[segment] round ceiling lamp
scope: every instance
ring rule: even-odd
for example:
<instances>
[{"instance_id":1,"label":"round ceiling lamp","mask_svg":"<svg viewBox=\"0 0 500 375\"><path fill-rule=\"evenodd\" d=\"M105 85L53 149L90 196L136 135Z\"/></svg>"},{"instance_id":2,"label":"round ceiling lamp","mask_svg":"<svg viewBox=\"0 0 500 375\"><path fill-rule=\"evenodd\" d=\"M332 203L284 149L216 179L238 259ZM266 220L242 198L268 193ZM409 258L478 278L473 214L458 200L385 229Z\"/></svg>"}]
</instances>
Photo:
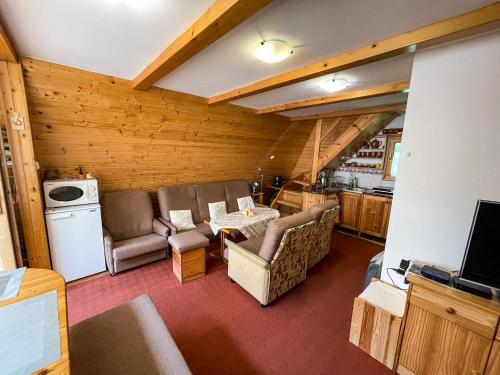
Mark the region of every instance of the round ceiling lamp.
<instances>
[{"instance_id":1,"label":"round ceiling lamp","mask_svg":"<svg viewBox=\"0 0 500 375\"><path fill-rule=\"evenodd\" d=\"M340 78L334 78L332 79L325 80L321 82L320 82L319 86L326 91L330 92L334 92L342 90L350 86L350 82L346 79Z\"/></svg>"},{"instance_id":2,"label":"round ceiling lamp","mask_svg":"<svg viewBox=\"0 0 500 375\"><path fill-rule=\"evenodd\" d=\"M267 41L262 41L254 48L253 53L256 58L264 62L269 63L275 63L283 60L293 54L293 49L286 42L278 40L269 40Z\"/></svg>"}]
</instances>

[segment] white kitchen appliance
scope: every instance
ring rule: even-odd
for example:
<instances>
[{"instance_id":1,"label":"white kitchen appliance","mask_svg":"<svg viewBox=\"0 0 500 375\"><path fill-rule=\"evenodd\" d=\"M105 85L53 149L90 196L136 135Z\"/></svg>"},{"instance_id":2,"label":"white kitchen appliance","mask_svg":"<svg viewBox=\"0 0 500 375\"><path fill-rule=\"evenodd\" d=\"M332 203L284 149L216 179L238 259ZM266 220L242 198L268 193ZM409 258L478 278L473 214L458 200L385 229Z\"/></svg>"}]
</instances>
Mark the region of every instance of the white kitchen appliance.
<instances>
[{"instance_id":1,"label":"white kitchen appliance","mask_svg":"<svg viewBox=\"0 0 500 375\"><path fill-rule=\"evenodd\" d=\"M45 211L48 234L50 246L50 250L53 269L64 276L66 283L70 281L105 271L106 269L104 254L103 237L100 208L100 204L88 204L78 206L50 208Z\"/></svg>"},{"instance_id":2,"label":"white kitchen appliance","mask_svg":"<svg viewBox=\"0 0 500 375\"><path fill-rule=\"evenodd\" d=\"M74 206L98 203L98 188L96 179L60 179L58 180L48 180L43 183L46 207L49 208Z\"/></svg>"}]
</instances>

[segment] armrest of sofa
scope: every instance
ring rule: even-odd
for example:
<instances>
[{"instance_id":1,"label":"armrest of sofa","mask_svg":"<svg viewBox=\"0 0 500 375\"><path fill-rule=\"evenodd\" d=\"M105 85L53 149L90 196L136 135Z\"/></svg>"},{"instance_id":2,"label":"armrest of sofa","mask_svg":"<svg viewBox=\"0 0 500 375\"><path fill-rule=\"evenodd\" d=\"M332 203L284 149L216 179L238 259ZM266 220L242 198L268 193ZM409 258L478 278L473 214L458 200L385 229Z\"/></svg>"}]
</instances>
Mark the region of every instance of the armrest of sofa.
<instances>
[{"instance_id":1,"label":"armrest of sofa","mask_svg":"<svg viewBox=\"0 0 500 375\"><path fill-rule=\"evenodd\" d=\"M166 225L162 223L162 222L155 218L153 221L153 231L157 234L163 237L168 237L170 230L170 228Z\"/></svg>"},{"instance_id":2,"label":"armrest of sofa","mask_svg":"<svg viewBox=\"0 0 500 375\"><path fill-rule=\"evenodd\" d=\"M225 239L225 243L228 247L228 260L229 258L229 253L233 252L235 254L249 262L251 262L258 266L262 267L269 270L270 264L266 260L255 254L250 252L229 239Z\"/></svg>"},{"instance_id":3,"label":"armrest of sofa","mask_svg":"<svg viewBox=\"0 0 500 375\"><path fill-rule=\"evenodd\" d=\"M110 233L107 229L103 227L103 236L104 248L105 258L108 268L109 272L113 275L115 274L114 267L113 258L112 254L113 254L114 241Z\"/></svg>"},{"instance_id":4,"label":"armrest of sofa","mask_svg":"<svg viewBox=\"0 0 500 375\"><path fill-rule=\"evenodd\" d=\"M268 301L270 280L270 264L261 257L246 250L237 244L227 239L224 241L228 247L228 276L259 301L262 305L267 305Z\"/></svg>"},{"instance_id":5,"label":"armrest of sofa","mask_svg":"<svg viewBox=\"0 0 500 375\"><path fill-rule=\"evenodd\" d=\"M177 233L177 228L169 221L162 217L158 217L157 220L167 227L168 227L169 231L170 231L170 235L173 235Z\"/></svg>"},{"instance_id":6,"label":"armrest of sofa","mask_svg":"<svg viewBox=\"0 0 500 375\"><path fill-rule=\"evenodd\" d=\"M112 250L114 245L114 241L110 233L107 229L103 227L103 236L104 244L105 248Z\"/></svg>"}]
</instances>

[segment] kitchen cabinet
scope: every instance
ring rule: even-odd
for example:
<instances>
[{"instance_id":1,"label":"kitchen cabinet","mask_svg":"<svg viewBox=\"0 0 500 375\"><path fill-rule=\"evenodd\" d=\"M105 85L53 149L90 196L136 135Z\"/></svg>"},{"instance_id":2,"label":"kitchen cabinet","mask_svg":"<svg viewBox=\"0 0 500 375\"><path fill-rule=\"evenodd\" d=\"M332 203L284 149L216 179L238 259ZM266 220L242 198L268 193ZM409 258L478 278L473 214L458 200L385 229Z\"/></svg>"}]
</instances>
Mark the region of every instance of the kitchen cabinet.
<instances>
[{"instance_id":1,"label":"kitchen cabinet","mask_svg":"<svg viewBox=\"0 0 500 375\"><path fill-rule=\"evenodd\" d=\"M361 216L359 222L359 232L382 238L386 237L390 213L391 209L392 199L387 197L363 194L361 206Z\"/></svg>"},{"instance_id":2,"label":"kitchen cabinet","mask_svg":"<svg viewBox=\"0 0 500 375\"><path fill-rule=\"evenodd\" d=\"M500 326L497 331L497 336L494 342L493 343L492 347L487 364L487 367L485 375L496 375L500 374Z\"/></svg>"},{"instance_id":3,"label":"kitchen cabinet","mask_svg":"<svg viewBox=\"0 0 500 375\"><path fill-rule=\"evenodd\" d=\"M342 192L340 199L340 221L339 225L349 229L358 230L358 226L359 222L361 205L363 195L361 193L347 192Z\"/></svg>"},{"instance_id":4,"label":"kitchen cabinet","mask_svg":"<svg viewBox=\"0 0 500 375\"><path fill-rule=\"evenodd\" d=\"M408 278L410 282L409 299L405 315L404 332L402 337L397 372L404 375L415 374L415 375L498 374L500 364L498 357L499 346L497 328L500 315L500 305L498 301L484 299L429 280L409 272Z\"/></svg>"},{"instance_id":5,"label":"kitchen cabinet","mask_svg":"<svg viewBox=\"0 0 500 375\"><path fill-rule=\"evenodd\" d=\"M324 194L322 193L314 193L306 191L302 191L302 211L307 211L311 206L324 203L328 200L332 200L339 203L339 199L337 193ZM335 220L335 224L340 223L339 214Z\"/></svg>"}]
</instances>

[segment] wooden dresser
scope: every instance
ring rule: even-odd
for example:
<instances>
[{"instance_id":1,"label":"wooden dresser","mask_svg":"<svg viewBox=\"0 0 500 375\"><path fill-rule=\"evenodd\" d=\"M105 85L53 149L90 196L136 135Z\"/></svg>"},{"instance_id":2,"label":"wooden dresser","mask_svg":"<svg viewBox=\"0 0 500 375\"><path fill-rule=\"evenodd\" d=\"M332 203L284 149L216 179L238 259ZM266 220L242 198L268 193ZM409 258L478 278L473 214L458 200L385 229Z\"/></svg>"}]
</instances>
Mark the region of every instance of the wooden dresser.
<instances>
[{"instance_id":1,"label":"wooden dresser","mask_svg":"<svg viewBox=\"0 0 500 375\"><path fill-rule=\"evenodd\" d=\"M500 375L500 334L499 330L500 304L497 298L489 300L475 296L411 273L407 275L410 285L405 316L403 320L403 329L400 341L400 349L397 373L404 375L416 374L421 375Z\"/></svg>"}]
</instances>

